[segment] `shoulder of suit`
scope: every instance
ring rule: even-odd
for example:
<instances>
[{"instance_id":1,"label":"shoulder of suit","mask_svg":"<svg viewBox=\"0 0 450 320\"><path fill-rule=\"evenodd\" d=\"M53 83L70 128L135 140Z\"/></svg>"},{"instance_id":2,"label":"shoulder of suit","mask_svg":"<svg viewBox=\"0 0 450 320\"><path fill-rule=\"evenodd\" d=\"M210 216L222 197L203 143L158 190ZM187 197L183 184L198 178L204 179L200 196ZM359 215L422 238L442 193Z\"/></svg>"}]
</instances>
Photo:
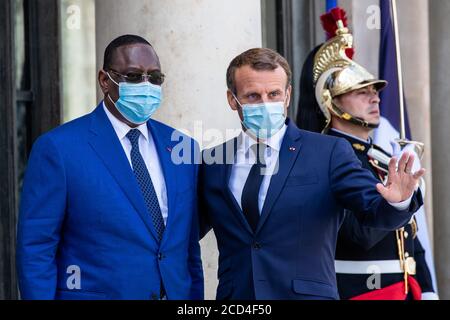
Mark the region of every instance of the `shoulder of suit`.
<instances>
[{"instance_id":1,"label":"shoulder of suit","mask_svg":"<svg viewBox=\"0 0 450 320\"><path fill-rule=\"evenodd\" d=\"M237 137L229 140L223 143L213 147L205 148L202 152L202 156L203 164L208 165L233 164L234 162L238 146L238 141Z\"/></svg>"},{"instance_id":2,"label":"shoulder of suit","mask_svg":"<svg viewBox=\"0 0 450 320\"><path fill-rule=\"evenodd\" d=\"M193 142L197 143L192 137L168 125L159 121L152 119L150 120L149 120L152 126L155 127L157 132L162 135L167 137L173 141L178 142L185 139L195 141Z\"/></svg>"},{"instance_id":3,"label":"shoulder of suit","mask_svg":"<svg viewBox=\"0 0 450 320\"><path fill-rule=\"evenodd\" d=\"M70 121L59 126L47 132L40 136L40 138L50 138L55 141L61 140L66 144L71 143L66 139L70 139L72 137L75 139L79 139L83 134L89 127L92 114L88 114Z\"/></svg>"},{"instance_id":4,"label":"shoulder of suit","mask_svg":"<svg viewBox=\"0 0 450 320\"><path fill-rule=\"evenodd\" d=\"M72 149L74 145L78 144L79 142L83 140L87 133L91 122L92 114L88 114L63 124L39 136L33 144L33 149L37 148L42 150L43 149L56 149L64 152Z\"/></svg>"},{"instance_id":5,"label":"shoulder of suit","mask_svg":"<svg viewBox=\"0 0 450 320\"><path fill-rule=\"evenodd\" d=\"M149 120L149 121L151 125L157 128L159 133L170 134L177 131L175 128L171 127L168 125L159 121L152 119ZM180 133L182 134L181 131Z\"/></svg>"},{"instance_id":6,"label":"shoulder of suit","mask_svg":"<svg viewBox=\"0 0 450 320\"><path fill-rule=\"evenodd\" d=\"M224 153L226 150L235 151L237 147L237 137L234 138L229 140L223 143L212 147L206 148L202 151L205 152L207 152L213 155L220 153Z\"/></svg>"},{"instance_id":7,"label":"shoulder of suit","mask_svg":"<svg viewBox=\"0 0 450 320\"><path fill-rule=\"evenodd\" d=\"M311 141L315 143L329 143L333 146L338 140L346 141L345 139L324 134L313 132L308 131L300 129L299 130L303 139Z\"/></svg>"}]
</instances>

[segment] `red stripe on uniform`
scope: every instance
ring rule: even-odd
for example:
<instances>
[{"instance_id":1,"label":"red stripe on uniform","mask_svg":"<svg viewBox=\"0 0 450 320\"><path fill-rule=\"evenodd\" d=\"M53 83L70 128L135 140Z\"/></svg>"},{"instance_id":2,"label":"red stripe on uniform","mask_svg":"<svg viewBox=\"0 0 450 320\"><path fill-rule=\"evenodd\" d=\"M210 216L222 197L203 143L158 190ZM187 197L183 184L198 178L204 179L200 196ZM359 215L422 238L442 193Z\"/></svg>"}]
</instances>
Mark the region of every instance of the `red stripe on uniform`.
<instances>
[{"instance_id":1,"label":"red stripe on uniform","mask_svg":"<svg viewBox=\"0 0 450 320\"><path fill-rule=\"evenodd\" d=\"M352 298L349 300L405 300L407 296L405 293L405 289L404 282L402 281L384 288L382 289L372 291ZM421 300L421 294L422 294L420 286L416 280L416 279L411 276L408 276L409 291L410 291L412 295L414 300Z\"/></svg>"}]
</instances>

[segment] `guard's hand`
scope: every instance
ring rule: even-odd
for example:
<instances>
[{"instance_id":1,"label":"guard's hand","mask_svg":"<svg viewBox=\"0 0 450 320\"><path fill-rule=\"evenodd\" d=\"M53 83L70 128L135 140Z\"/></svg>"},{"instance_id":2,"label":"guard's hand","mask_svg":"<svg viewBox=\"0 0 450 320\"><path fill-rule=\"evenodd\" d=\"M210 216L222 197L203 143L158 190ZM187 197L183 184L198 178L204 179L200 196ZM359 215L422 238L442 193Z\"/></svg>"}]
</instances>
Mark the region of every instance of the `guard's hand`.
<instances>
[{"instance_id":1,"label":"guard's hand","mask_svg":"<svg viewBox=\"0 0 450 320\"><path fill-rule=\"evenodd\" d=\"M383 197L387 201L390 203L400 203L410 198L415 190L420 178L425 174L425 169L421 169L412 175L412 170L414 162L414 155L407 152L405 152L399 161L398 168L396 168L397 159L394 157L390 159L388 179L386 186L380 183L376 186L378 191Z\"/></svg>"}]
</instances>

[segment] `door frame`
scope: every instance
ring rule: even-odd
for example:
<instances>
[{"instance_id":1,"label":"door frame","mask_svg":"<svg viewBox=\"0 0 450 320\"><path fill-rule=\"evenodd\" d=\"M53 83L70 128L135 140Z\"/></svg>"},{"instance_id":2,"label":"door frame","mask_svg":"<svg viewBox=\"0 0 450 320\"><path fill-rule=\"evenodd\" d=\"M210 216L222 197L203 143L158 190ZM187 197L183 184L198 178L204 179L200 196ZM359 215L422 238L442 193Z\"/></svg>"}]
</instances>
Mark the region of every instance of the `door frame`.
<instances>
[{"instance_id":1,"label":"door frame","mask_svg":"<svg viewBox=\"0 0 450 320\"><path fill-rule=\"evenodd\" d=\"M15 257L16 237L16 230L20 192L19 188L17 123L16 114L18 100L30 102L29 119L26 123L27 129L27 154L31 151L32 142L40 135L61 123L62 115L62 79L60 70L60 5L58 0L25 0L26 49L30 59L27 70L29 74L31 87L26 91L16 91L15 27L15 0L3 0L0 10L0 38L7 40L0 42L0 187L0 299L17 299L19 295L17 281Z\"/></svg>"}]
</instances>

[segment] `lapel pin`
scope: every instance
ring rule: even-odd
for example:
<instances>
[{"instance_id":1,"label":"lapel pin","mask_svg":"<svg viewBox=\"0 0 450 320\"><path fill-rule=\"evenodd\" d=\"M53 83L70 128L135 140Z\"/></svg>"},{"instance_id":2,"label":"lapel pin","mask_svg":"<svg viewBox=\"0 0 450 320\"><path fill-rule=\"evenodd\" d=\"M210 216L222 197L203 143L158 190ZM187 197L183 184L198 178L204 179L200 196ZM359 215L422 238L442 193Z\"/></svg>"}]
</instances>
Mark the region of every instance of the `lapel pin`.
<instances>
[{"instance_id":1,"label":"lapel pin","mask_svg":"<svg viewBox=\"0 0 450 320\"><path fill-rule=\"evenodd\" d=\"M290 146L289 151L293 152L297 150L296 149L295 147L291 147Z\"/></svg>"},{"instance_id":2,"label":"lapel pin","mask_svg":"<svg viewBox=\"0 0 450 320\"><path fill-rule=\"evenodd\" d=\"M168 146L167 148L166 146L166 150L169 152L172 152L172 148Z\"/></svg>"}]
</instances>

